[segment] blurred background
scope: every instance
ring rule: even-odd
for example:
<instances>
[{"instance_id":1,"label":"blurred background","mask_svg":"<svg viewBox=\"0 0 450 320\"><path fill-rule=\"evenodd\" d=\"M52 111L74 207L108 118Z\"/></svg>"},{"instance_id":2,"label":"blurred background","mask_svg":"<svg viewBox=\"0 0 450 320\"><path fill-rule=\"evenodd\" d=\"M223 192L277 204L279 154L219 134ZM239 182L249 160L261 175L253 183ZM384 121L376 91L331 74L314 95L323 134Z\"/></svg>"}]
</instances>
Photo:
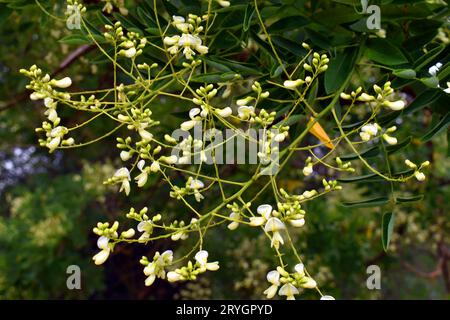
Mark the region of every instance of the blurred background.
<instances>
[{"instance_id":1,"label":"blurred background","mask_svg":"<svg viewBox=\"0 0 450 320\"><path fill-rule=\"evenodd\" d=\"M74 89L88 88L97 89L111 86L113 79L107 65L96 63L97 52L91 46L62 43L57 40L68 34L64 21L50 18L32 1L0 1L0 299L260 299L267 286L265 275L270 270L274 258L264 237L243 226L231 234L225 227L215 230L208 240L210 256L220 256L221 272L207 273L194 283L170 284L159 280L150 288L144 286L145 277L138 259L143 255L152 256L155 251L174 247L170 241L147 245L121 245L104 265L96 268L91 259L98 249L92 227L99 221L120 221L125 225L130 223L123 217L130 207L140 208L148 205L155 211L161 210L174 217L183 217L185 208L174 202L160 201L167 198L168 190L157 178L149 182L144 191L126 197L102 183L121 165L114 138L109 138L103 143L51 154L38 146L35 130L43 120L43 108L37 103L31 103L25 90L27 79L17 72L36 63L44 70L60 77L71 76L75 85ZM425 143L413 139L411 147L394 156L393 162L401 163L405 157L414 160L430 160L433 164L425 183L410 182L404 188L414 194L421 193L425 195L423 200L398 207L395 229L389 252L384 252L380 238L382 212L377 208L350 208L342 206L342 202L357 200L386 185L364 183L344 185L345 191L307 204L308 224L293 238L323 292L339 298L356 299L447 299L450 295L450 245L449 232L450 192L448 132L444 130ZM282 186L291 191L309 188L321 182L313 179L298 179L304 159L299 159L282 179ZM417 126L425 128L431 123L431 112L426 108L404 121L405 130L417 131ZM82 273L82 290L68 290L66 286L66 268L70 265L79 265ZM381 267L381 290L368 290L366 286L366 267L373 264ZM79 140L89 140L110 129L111 123L97 122L80 132ZM69 110L62 115L68 125L80 123L82 115ZM48 9L52 4L62 14L64 1L42 1ZM107 1L85 1L85 3L102 8ZM175 243L177 248L188 247L192 244L188 241ZM317 299L314 294L306 293L303 298ZM127 8L133 7L138 1L129 1Z\"/></svg>"}]
</instances>

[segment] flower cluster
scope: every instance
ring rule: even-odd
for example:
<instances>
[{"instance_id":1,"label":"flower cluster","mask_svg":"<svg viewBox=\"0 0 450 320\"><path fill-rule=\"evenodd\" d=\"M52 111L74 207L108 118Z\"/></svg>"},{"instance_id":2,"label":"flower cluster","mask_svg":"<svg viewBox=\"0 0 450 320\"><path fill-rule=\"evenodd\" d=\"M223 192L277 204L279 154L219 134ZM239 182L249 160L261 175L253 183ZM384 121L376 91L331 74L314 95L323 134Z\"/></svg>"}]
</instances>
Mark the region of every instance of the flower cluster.
<instances>
[{"instance_id":1,"label":"flower cluster","mask_svg":"<svg viewBox=\"0 0 450 320\"><path fill-rule=\"evenodd\" d=\"M61 120L57 112L58 100L70 100L70 94L65 92L61 92L56 89L60 88L65 89L72 85L72 81L68 76L59 80L51 79L50 75L48 74L43 75L42 70L35 65L32 65L29 70L21 69L20 72L30 78L31 80L27 87L27 89L34 91L30 94L30 100L43 100L46 108L45 114L49 121L44 121L41 128L37 128L35 132L45 132L46 139L40 139L39 144L48 148L52 152L60 146L71 146L75 142L73 138L65 138L69 131L66 127L60 125Z\"/></svg>"},{"instance_id":2,"label":"flower cluster","mask_svg":"<svg viewBox=\"0 0 450 320\"><path fill-rule=\"evenodd\" d=\"M176 269L167 273L167 278L169 282L173 282L189 280L196 280L197 276L202 273L206 272L207 270L211 271L215 271L219 269L219 262L208 262L208 253L205 249L200 251L195 254L195 263L189 261L186 266Z\"/></svg>"},{"instance_id":3,"label":"flower cluster","mask_svg":"<svg viewBox=\"0 0 450 320\"><path fill-rule=\"evenodd\" d=\"M117 231L119 227L119 223L117 221L110 227L109 222L101 223L99 222L93 230L93 232L99 236L97 243L98 248L102 250L92 257L96 265L101 265L106 261L110 254L113 250L115 246L116 241L132 238L135 234L135 230L131 228L123 232L119 235Z\"/></svg>"},{"instance_id":4,"label":"flower cluster","mask_svg":"<svg viewBox=\"0 0 450 320\"><path fill-rule=\"evenodd\" d=\"M129 31L125 34L122 26L120 20L113 25L105 25L106 32L103 34L106 40L112 43L119 48L118 55L128 58L134 58L142 54L144 48L147 42L146 38L142 37L137 33Z\"/></svg>"},{"instance_id":5,"label":"flower cluster","mask_svg":"<svg viewBox=\"0 0 450 320\"><path fill-rule=\"evenodd\" d=\"M405 108L406 104L403 100L397 100L391 101L395 97L394 90L391 86L391 82L387 81L382 88L375 84L373 88L377 96L370 95L366 93L362 93L362 88L360 87L353 91L349 94L345 93L341 93L340 97L345 100L349 100L370 103L374 107L383 106L388 108L394 111L399 111Z\"/></svg>"},{"instance_id":6,"label":"flower cluster","mask_svg":"<svg viewBox=\"0 0 450 320\"><path fill-rule=\"evenodd\" d=\"M166 275L165 267L171 265L173 260L173 254L172 250L166 250L161 255L158 251L155 254L152 262L149 262L148 258L144 256L141 258L140 263L145 266L143 272L147 277L145 281L145 286L151 286L154 282L156 278L165 279Z\"/></svg>"},{"instance_id":7,"label":"flower cluster","mask_svg":"<svg viewBox=\"0 0 450 320\"><path fill-rule=\"evenodd\" d=\"M185 59L191 60L196 53L203 55L208 53L208 47L202 44L202 41L199 35L203 30L203 26L201 26L203 19L193 14L189 14L188 18L186 19L180 16L173 16L172 25L183 33L180 35L168 36L164 38L164 43L168 48L168 52L172 55L176 55L182 48Z\"/></svg>"},{"instance_id":8,"label":"flower cluster","mask_svg":"<svg viewBox=\"0 0 450 320\"><path fill-rule=\"evenodd\" d=\"M223 226L231 230L248 227L260 227L262 237L267 237L275 255L280 261L279 266L266 275L271 286L263 293L270 299L277 294L293 300L303 289L316 288L317 284L304 268L295 247L292 251L297 261L293 272L286 271L285 255L289 253L293 230L300 230L306 223L305 203L343 188L333 179L328 179L323 169L331 168L332 174L351 174L357 170L336 151L344 144L355 152L355 158L363 160L357 149L358 145L398 144L393 134L398 127L382 124L377 115L382 112L403 110L407 104L395 94L390 82L373 86L373 94L365 93L361 87L348 93L336 93L335 98L316 97L322 74L327 71L330 60L324 52L314 52L307 43L301 44L308 53L292 68L281 63L277 67L284 75L268 77L254 73L245 77L236 73L249 68L228 68L226 60L223 66L211 57L211 66L197 56L207 54L210 49L203 43L212 38L214 15L209 12L204 17L190 14L186 17L175 16L164 26L161 19L158 23L162 43L153 37L146 38L117 22L106 25L102 44L87 30L93 41L113 63L114 84L110 88L98 90L86 97L86 91L68 93L62 90L72 85L71 78L53 79L35 66L21 72L28 77L31 100L43 100L47 119L39 130L47 135L39 142L52 152L58 148L74 146L74 138L67 138L68 133L101 116L116 123L115 129L87 143L92 143L119 132L125 136L116 136L118 154L123 163L105 183L119 185L119 191L129 195L135 183L138 189L150 185L151 175L156 175L166 184L170 199L186 206L186 215L174 217L163 212L151 215L146 206L138 212L132 207L126 215L136 226L118 234L119 223L98 223L93 232L99 236L97 244L99 251L93 258L95 264L102 265L120 242L145 244L161 239L197 241L191 251L175 261L173 251L156 252L152 259L143 256L140 262L144 267L145 285L151 286L157 278L172 282L196 279L199 274L220 269L218 262L208 262L208 251L203 250L206 233L212 228ZM259 161L258 165L224 167L214 161L220 149L215 143L217 134L222 128L229 129L233 134L257 145L252 153ZM295 169L289 174L316 185L300 192L296 188L280 188L278 172L267 179L268 165L278 160L281 168L292 161L300 152ZM366 161L361 161L361 167L387 179L403 182L415 178L421 182L426 178L423 169L430 164L424 161L420 166L406 159L405 164L413 171L399 178L383 173ZM73 128L63 127L57 109L65 106L94 116ZM159 123L158 116L174 111L157 108L171 98L183 119L178 122ZM147 59L148 41L152 41L151 46L162 54L157 64L148 61L137 64L136 57ZM362 105L357 114L365 119L344 132L344 124L352 115L355 105ZM337 114L333 104L340 97L349 105L342 105L342 114ZM309 133L321 140L319 145L304 144ZM337 126L339 132L330 139L325 131ZM108 12L113 4L121 7L122 1L108 1L105 7ZM319 124L332 115L335 121L331 126ZM216 0L218 5L228 8L230 1ZM227 172L239 169L239 179ZM217 65L229 71L219 75ZM262 132L257 138L251 135L252 130ZM263 202L261 198L270 192L274 193ZM183 133L177 138L170 130ZM335 101L325 107L323 100ZM330 300L331 296L322 296L322 300ZM186 59L175 59L181 53ZM192 253L198 251L193 259L189 260ZM196 136L197 127L203 132ZM256 207L253 203L265 203ZM208 196L216 198L209 202ZM266 26L261 25L263 34Z\"/></svg>"},{"instance_id":9,"label":"flower cluster","mask_svg":"<svg viewBox=\"0 0 450 320\"><path fill-rule=\"evenodd\" d=\"M276 270L270 271L267 275L267 280L271 285L264 292L268 299L272 298L278 293L279 296L285 296L287 300L295 300L295 295L298 295L303 288L310 289L316 288L317 284L315 280L305 274L304 264L300 263L294 266L294 272L290 273L286 271L283 267L278 266Z\"/></svg>"}]
</instances>

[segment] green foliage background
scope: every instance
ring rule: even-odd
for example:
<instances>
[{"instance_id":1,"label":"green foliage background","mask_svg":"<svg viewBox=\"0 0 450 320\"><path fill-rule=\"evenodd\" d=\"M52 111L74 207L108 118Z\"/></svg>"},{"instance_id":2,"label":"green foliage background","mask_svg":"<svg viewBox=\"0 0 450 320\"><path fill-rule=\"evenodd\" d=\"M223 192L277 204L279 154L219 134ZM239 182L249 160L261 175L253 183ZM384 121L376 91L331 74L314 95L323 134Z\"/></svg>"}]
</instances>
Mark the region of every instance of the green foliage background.
<instances>
[{"instance_id":1,"label":"green foliage background","mask_svg":"<svg viewBox=\"0 0 450 320\"><path fill-rule=\"evenodd\" d=\"M162 202L169 190L154 178L144 190L127 199L102 183L120 163L112 138L100 144L50 155L37 146L34 131L42 119L42 108L29 102L25 86L27 80L18 74L19 69L37 63L45 70L58 70L60 74L69 75L84 88L104 88L112 83L109 66L96 49L88 50L73 63L61 70L61 63L77 48L91 44L83 32L67 30L64 21L51 18L42 9L63 18L64 1L39 1L41 8L33 1L0 0L0 299L38 299L77 298L82 299L127 298L142 299L245 298L260 299L267 285L265 276L274 259L263 238L243 227L231 234L224 227L208 239L210 255L221 256L221 272L203 276L199 282L173 285L158 281L152 288L145 288L139 257L168 247L168 243L137 247L123 246L103 267L95 267L90 259L96 250L96 238L90 230L97 221L123 219L124 208L151 205L155 211L163 209L175 217L182 217L184 212L176 202ZM258 1L262 16L275 45L281 49L281 60L289 66L305 53L300 43L307 41L315 48L327 51L331 56L331 64L320 93L333 93L354 69L351 85L368 88L375 81L392 79L394 88L401 90L412 104L401 114L403 139L408 148L392 150L392 158L401 163L405 157L417 162L428 158L433 165L424 184L410 183L401 187L404 198L422 194L424 199L397 205L394 233L387 254L383 249L381 239L383 204L354 205L360 201L386 195L387 183L365 179L345 184L346 191L307 205L309 223L296 237L296 243L323 291L340 298L359 299L447 299L450 293L449 184L448 138L449 100L447 95L430 83L428 68L440 60L444 65L437 79L443 87L450 73L448 53L448 1L412 1L392 0L373 2L380 5L387 38L371 38L358 2L350 0L323 1L289 0ZM217 54L204 57L209 64L216 67L222 81L230 72L246 75L268 74L272 78L279 77L281 71L265 42L258 35L260 31L251 1L231 0L232 7L219 9L212 32ZM105 15L109 20L120 19L127 28L139 30L150 38L154 35L154 22L149 14L153 1L125 1L130 14L125 18L117 12ZM204 13L205 1L157 1L166 14ZM298 159L283 177L282 184L289 191L315 186L319 181L299 179L303 159ZM188 110L188 106L177 106L169 100L156 102L155 113L162 123L176 122L178 113ZM366 289L366 267L371 264L379 264L382 271L382 291ZM82 268L82 290L67 290L66 285L66 267L74 263ZM85 1L93 28L100 28L105 18L98 15L105 2ZM83 138L90 139L110 129L108 123L96 122L82 132ZM63 115L74 125L82 120L82 115L69 112ZM242 51L239 43L251 39L255 52ZM416 80L399 76L404 69L415 69ZM382 165L384 158L375 149L370 161ZM364 42L363 60L355 62L356 50ZM162 59L149 48L144 55L151 61ZM383 121L393 123L400 114L389 114ZM238 64L224 58L246 62ZM189 241L179 245L189 247ZM441 40L443 32L447 42ZM356 116L355 123L362 120Z\"/></svg>"}]
</instances>

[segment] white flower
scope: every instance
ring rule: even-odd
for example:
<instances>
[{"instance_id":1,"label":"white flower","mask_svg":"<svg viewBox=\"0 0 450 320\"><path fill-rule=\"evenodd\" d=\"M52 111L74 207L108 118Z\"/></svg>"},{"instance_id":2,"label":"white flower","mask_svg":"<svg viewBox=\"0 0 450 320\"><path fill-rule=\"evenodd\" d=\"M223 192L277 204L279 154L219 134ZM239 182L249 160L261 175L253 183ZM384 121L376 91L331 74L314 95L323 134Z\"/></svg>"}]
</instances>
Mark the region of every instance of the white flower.
<instances>
[{"instance_id":1,"label":"white flower","mask_svg":"<svg viewBox=\"0 0 450 320\"><path fill-rule=\"evenodd\" d=\"M181 276L178 272L174 271L171 271L167 273L167 280L170 282L176 282L181 280Z\"/></svg>"},{"instance_id":2,"label":"white flower","mask_svg":"<svg viewBox=\"0 0 450 320\"><path fill-rule=\"evenodd\" d=\"M280 275L278 271L274 270L271 271L267 273L267 281L272 284L271 285L270 287L266 289L263 293L267 296L268 299L270 299L274 297L277 291L280 284L279 279L280 279Z\"/></svg>"},{"instance_id":3,"label":"white flower","mask_svg":"<svg viewBox=\"0 0 450 320\"><path fill-rule=\"evenodd\" d=\"M152 262L145 267L143 271L147 278L145 281L145 285L148 286L152 285L157 277L163 279L166 277L166 273L165 268L166 266L171 264L173 259L173 253L171 250L167 250L161 254L158 252L156 252Z\"/></svg>"},{"instance_id":4,"label":"white flower","mask_svg":"<svg viewBox=\"0 0 450 320\"><path fill-rule=\"evenodd\" d=\"M367 94L368 93L363 93L356 99L359 101L365 102L369 102L375 100L375 97Z\"/></svg>"},{"instance_id":5,"label":"white flower","mask_svg":"<svg viewBox=\"0 0 450 320\"><path fill-rule=\"evenodd\" d=\"M51 83L53 85L60 88L67 88L72 85L72 81L71 78L67 77L64 78L59 80L52 80Z\"/></svg>"},{"instance_id":6,"label":"white flower","mask_svg":"<svg viewBox=\"0 0 450 320\"><path fill-rule=\"evenodd\" d=\"M183 122L180 126L180 128L184 131L188 131L190 130L200 122L199 120L190 120Z\"/></svg>"},{"instance_id":7,"label":"white flower","mask_svg":"<svg viewBox=\"0 0 450 320\"><path fill-rule=\"evenodd\" d=\"M403 100L399 100L397 101L384 101L383 104L385 106L391 109L391 110L398 111L404 109L405 105L405 103Z\"/></svg>"},{"instance_id":8,"label":"white flower","mask_svg":"<svg viewBox=\"0 0 450 320\"><path fill-rule=\"evenodd\" d=\"M276 134L274 138L273 138L275 142L283 142L285 139L287 135L287 132L283 133L280 133Z\"/></svg>"},{"instance_id":9,"label":"white flower","mask_svg":"<svg viewBox=\"0 0 450 320\"><path fill-rule=\"evenodd\" d=\"M378 129L376 125L374 124L366 124L368 125L364 125L361 129L362 132L366 132L373 136L376 136L378 132Z\"/></svg>"},{"instance_id":10,"label":"white flower","mask_svg":"<svg viewBox=\"0 0 450 320\"><path fill-rule=\"evenodd\" d=\"M311 289L316 287L317 285L316 281L313 279L309 277L306 277L302 280L306 281L302 284L302 287Z\"/></svg>"},{"instance_id":11,"label":"white flower","mask_svg":"<svg viewBox=\"0 0 450 320\"><path fill-rule=\"evenodd\" d=\"M180 16L174 16L176 15L172 16L173 24L176 25L182 23L186 22L185 21L184 17Z\"/></svg>"},{"instance_id":12,"label":"white flower","mask_svg":"<svg viewBox=\"0 0 450 320\"><path fill-rule=\"evenodd\" d=\"M125 57L129 58L133 58L136 54L137 52L135 48L133 47L132 47L126 50L125 49L123 54L125 55Z\"/></svg>"},{"instance_id":13,"label":"white flower","mask_svg":"<svg viewBox=\"0 0 450 320\"><path fill-rule=\"evenodd\" d=\"M100 265L104 263L107 259L108 258L111 251L111 249L109 245L109 240L106 236L102 236L98 238L97 244L98 248L102 250L94 256L93 258L95 265Z\"/></svg>"},{"instance_id":14,"label":"white flower","mask_svg":"<svg viewBox=\"0 0 450 320\"><path fill-rule=\"evenodd\" d=\"M291 90L295 90L296 88L297 87L303 84L306 81L300 80L302 79L298 79L296 80L288 80L284 81L283 86L287 89Z\"/></svg>"},{"instance_id":15,"label":"white flower","mask_svg":"<svg viewBox=\"0 0 450 320\"><path fill-rule=\"evenodd\" d=\"M397 142L397 138L389 136L390 135L384 134L383 135L383 139L390 145L396 145L398 141Z\"/></svg>"},{"instance_id":16,"label":"white flower","mask_svg":"<svg viewBox=\"0 0 450 320\"><path fill-rule=\"evenodd\" d=\"M38 100L46 98L46 95L42 93L34 92L30 94L30 99L34 101L34 100Z\"/></svg>"},{"instance_id":17,"label":"white flower","mask_svg":"<svg viewBox=\"0 0 450 320\"><path fill-rule=\"evenodd\" d=\"M131 157L131 153L127 151L121 151L120 153L120 157L122 160L123 161L128 161Z\"/></svg>"},{"instance_id":18,"label":"white flower","mask_svg":"<svg viewBox=\"0 0 450 320\"><path fill-rule=\"evenodd\" d=\"M287 298L287 300L295 300L295 299L294 295L299 294L299 292L297 288L292 284L290 283L285 283L281 288L278 293L281 296L286 296Z\"/></svg>"},{"instance_id":19,"label":"white flower","mask_svg":"<svg viewBox=\"0 0 450 320\"><path fill-rule=\"evenodd\" d=\"M406 165L412 169L417 169L417 165L413 163L413 162L408 159L406 159L405 162Z\"/></svg>"},{"instance_id":20,"label":"white flower","mask_svg":"<svg viewBox=\"0 0 450 320\"><path fill-rule=\"evenodd\" d=\"M258 214L262 216L258 217L251 217L250 220L250 225L253 226L260 226L262 225L269 219L273 209L271 205L265 204L258 206L257 211Z\"/></svg>"},{"instance_id":21,"label":"white flower","mask_svg":"<svg viewBox=\"0 0 450 320\"><path fill-rule=\"evenodd\" d=\"M419 171L416 171L414 174L415 178L419 181L421 182L425 180L426 178L425 174Z\"/></svg>"},{"instance_id":22,"label":"white flower","mask_svg":"<svg viewBox=\"0 0 450 320\"><path fill-rule=\"evenodd\" d=\"M141 137L144 141L148 141L147 142L152 140L154 135L149 132L143 129L139 129L139 131L138 132Z\"/></svg>"},{"instance_id":23,"label":"white flower","mask_svg":"<svg viewBox=\"0 0 450 320\"><path fill-rule=\"evenodd\" d=\"M248 120L253 112L254 112L254 107L243 105L245 106L240 106L238 109L238 117L242 120Z\"/></svg>"},{"instance_id":24,"label":"white flower","mask_svg":"<svg viewBox=\"0 0 450 320\"><path fill-rule=\"evenodd\" d=\"M122 190L127 194L125 195L129 195L130 191L130 183L131 179L130 177L130 173L128 169L124 167L122 167L115 172L114 177L115 179L116 177L116 181L121 183L121 186L119 192L121 192Z\"/></svg>"},{"instance_id":25,"label":"white flower","mask_svg":"<svg viewBox=\"0 0 450 320\"><path fill-rule=\"evenodd\" d=\"M216 109L216 113L220 116L224 118L229 117L232 113L232 109L229 107L227 107L223 109Z\"/></svg>"},{"instance_id":26,"label":"white flower","mask_svg":"<svg viewBox=\"0 0 450 320\"><path fill-rule=\"evenodd\" d=\"M361 129L360 136L363 141L368 141L373 137L375 137L378 133L378 126L375 124L366 124L368 125L364 125Z\"/></svg>"},{"instance_id":27,"label":"white flower","mask_svg":"<svg viewBox=\"0 0 450 320\"><path fill-rule=\"evenodd\" d=\"M189 117L193 120L195 120L195 117L200 114L201 111L200 108L192 108L189 112Z\"/></svg>"},{"instance_id":28,"label":"white flower","mask_svg":"<svg viewBox=\"0 0 450 320\"><path fill-rule=\"evenodd\" d=\"M160 169L160 165L158 161L154 161L154 163L153 161L150 167L150 171L153 172L158 172Z\"/></svg>"},{"instance_id":29,"label":"white flower","mask_svg":"<svg viewBox=\"0 0 450 320\"><path fill-rule=\"evenodd\" d=\"M277 249L279 248L280 244L284 244L284 241L279 231L280 231L286 228L282 221L277 218L273 217L272 217L266 222L264 230L267 232L271 232L273 233L271 241L271 247L275 247Z\"/></svg>"},{"instance_id":30,"label":"white flower","mask_svg":"<svg viewBox=\"0 0 450 320\"><path fill-rule=\"evenodd\" d=\"M297 227L302 227L305 223L305 219L303 218L299 218L301 219L293 219L289 220L289 222L292 226Z\"/></svg>"},{"instance_id":31,"label":"white flower","mask_svg":"<svg viewBox=\"0 0 450 320\"><path fill-rule=\"evenodd\" d=\"M298 275L299 274L300 276L304 276L305 272L304 271L304 265L301 263L295 265L294 269Z\"/></svg>"},{"instance_id":32,"label":"white flower","mask_svg":"<svg viewBox=\"0 0 450 320\"><path fill-rule=\"evenodd\" d=\"M273 217L271 217L266 223L265 227L265 231L268 232L276 232L285 229L285 226L281 220L277 218Z\"/></svg>"},{"instance_id":33,"label":"white flower","mask_svg":"<svg viewBox=\"0 0 450 320\"><path fill-rule=\"evenodd\" d=\"M213 271L215 271L219 269L219 265L217 261L215 262L208 263L207 260L208 256L208 252L205 250L201 250L195 255L195 259L202 269Z\"/></svg>"},{"instance_id":34,"label":"white flower","mask_svg":"<svg viewBox=\"0 0 450 320\"><path fill-rule=\"evenodd\" d=\"M190 183L189 187L192 189L196 190L204 188L204 183L200 180L196 179L192 179L192 181Z\"/></svg>"},{"instance_id":35,"label":"white flower","mask_svg":"<svg viewBox=\"0 0 450 320\"><path fill-rule=\"evenodd\" d=\"M169 156L163 156L159 158L160 161L170 165L173 164L175 164L178 160L177 156L173 155Z\"/></svg>"},{"instance_id":36,"label":"white flower","mask_svg":"<svg viewBox=\"0 0 450 320\"><path fill-rule=\"evenodd\" d=\"M239 99L237 100L236 103L238 106L245 106L254 99L253 97L249 96L245 97L247 98Z\"/></svg>"},{"instance_id":37,"label":"white flower","mask_svg":"<svg viewBox=\"0 0 450 320\"><path fill-rule=\"evenodd\" d=\"M148 240L153 231L153 224L150 222L152 221L144 220L146 221L142 221L138 224L137 229L140 232L142 232L141 236L139 237L139 241L142 242L144 242Z\"/></svg>"},{"instance_id":38,"label":"white flower","mask_svg":"<svg viewBox=\"0 0 450 320\"><path fill-rule=\"evenodd\" d=\"M450 94L450 82L447 82L447 88L443 90L445 93Z\"/></svg>"},{"instance_id":39,"label":"white flower","mask_svg":"<svg viewBox=\"0 0 450 320\"><path fill-rule=\"evenodd\" d=\"M233 221L227 226L229 230L234 230L238 228L239 224L239 222L237 221ZM230 218L234 220L239 220L240 218L240 214L235 212L233 212L230 214Z\"/></svg>"},{"instance_id":40,"label":"white flower","mask_svg":"<svg viewBox=\"0 0 450 320\"><path fill-rule=\"evenodd\" d=\"M303 168L303 174L306 176L308 176L312 174L313 172L313 166L311 162L310 164L309 164Z\"/></svg>"},{"instance_id":41,"label":"white flower","mask_svg":"<svg viewBox=\"0 0 450 320\"><path fill-rule=\"evenodd\" d=\"M133 228L129 228L128 230L121 233L121 237L128 239L134 237L135 233L135 230Z\"/></svg>"},{"instance_id":42,"label":"white flower","mask_svg":"<svg viewBox=\"0 0 450 320\"><path fill-rule=\"evenodd\" d=\"M184 240L188 238L188 234L187 233L183 231L178 231L180 232L177 232L171 235L171 240L173 241Z\"/></svg>"},{"instance_id":43,"label":"white flower","mask_svg":"<svg viewBox=\"0 0 450 320\"><path fill-rule=\"evenodd\" d=\"M257 213L263 216L268 220L271 214L273 209L271 205L265 204L258 206L257 211Z\"/></svg>"},{"instance_id":44,"label":"white flower","mask_svg":"<svg viewBox=\"0 0 450 320\"><path fill-rule=\"evenodd\" d=\"M335 298L329 295L325 295L321 297L320 300L335 300Z\"/></svg>"},{"instance_id":45,"label":"white flower","mask_svg":"<svg viewBox=\"0 0 450 320\"><path fill-rule=\"evenodd\" d=\"M179 41L180 37L179 35L174 35L176 36L169 37L165 37L163 41L165 42L163 43L169 46L177 45Z\"/></svg>"},{"instance_id":46,"label":"white flower","mask_svg":"<svg viewBox=\"0 0 450 320\"><path fill-rule=\"evenodd\" d=\"M442 63L439 62L437 63L431 67L430 67L428 71L430 75L435 76L436 76L441 67L442 67Z\"/></svg>"},{"instance_id":47,"label":"white flower","mask_svg":"<svg viewBox=\"0 0 450 320\"><path fill-rule=\"evenodd\" d=\"M217 0L218 4L222 6L223 7L229 7L230 5L230 1L222 0Z\"/></svg>"},{"instance_id":48,"label":"white flower","mask_svg":"<svg viewBox=\"0 0 450 320\"><path fill-rule=\"evenodd\" d=\"M46 147L50 149L50 152L52 152L59 146L61 141L61 137L56 137L52 139L51 139L49 143L47 143Z\"/></svg>"},{"instance_id":49,"label":"white flower","mask_svg":"<svg viewBox=\"0 0 450 320\"><path fill-rule=\"evenodd\" d=\"M137 176L135 177L138 187L143 187L146 183L148 179L148 173L146 169L145 167L144 169L145 163L145 161L144 160L140 160L137 165L137 168L142 172Z\"/></svg>"}]
</instances>

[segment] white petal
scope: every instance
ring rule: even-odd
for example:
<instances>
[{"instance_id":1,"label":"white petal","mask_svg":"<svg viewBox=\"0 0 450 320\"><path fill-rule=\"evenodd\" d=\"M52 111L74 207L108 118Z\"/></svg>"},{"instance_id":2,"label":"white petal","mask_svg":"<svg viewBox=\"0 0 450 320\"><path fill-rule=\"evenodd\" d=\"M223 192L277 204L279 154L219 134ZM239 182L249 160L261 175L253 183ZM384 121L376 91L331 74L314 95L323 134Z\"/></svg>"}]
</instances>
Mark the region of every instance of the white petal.
<instances>
[{"instance_id":1,"label":"white petal","mask_svg":"<svg viewBox=\"0 0 450 320\"><path fill-rule=\"evenodd\" d=\"M274 270L273 270L269 272L268 272L266 277L268 282L275 285L279 285L280 273L278 271Z\"/></svg>"},{"instance_id":2,"label":"white petal","mask_svg":"<svg viewBox=\"0 0 450 320\"><path fill-rule=\"evenodd\" d=\"M250 220L250 225L253 226L260 226L264 224L266 220L264 217L251 217Z\"/></svg>"},{"instance_id":3,"label":"white petal","mask_svg":"<svg viewBox=\"0 0 450 320\"><path fill-rule=\"evenodd\" d=\"M104 236L100 236L97 241L97 245L99 249L105 250L109 250L108 243L109 243L109 239L108 238Z\"/></svg>"},{"instance_id":4,"label":"white petal","mask_svg":"<svg viewBox=\"0 0 450 320\"><path fill-rule=\"evenodd\" d=\"M283 285L279 291L279 295L282 296L286 296L291 297L295 295L295 294L299 294L299 292L297 288L293 285L291 283L287 283Z\"/></svg>"},{"instance_id":5,"label":"white petal","mask_svg":"<svg viewBox=\"0 0 450 320\"><path fill-rule=\"evenodd\" d=\"M175 282L180 280L181 278L180 274L176 273L178 272L171 271L167 273L167 280L170 282Z\"/></svg>"},{"instance_id":6,"label":"white petal","mask_svg":"<svg viewBox=\"0 0 450 320\"><path fill-rule=\"evenodd\" d=\"M198 115L201 111L200 108L194 108L190 110L189 112L189 116L191 119L195 119L193 118Z\"/></svg>"},{"instance_id":7,"label":"white petal","mask_svg":"<svg viewBox=\"0 0 450 320\"><path fill-rule=\"evenodd\" d=\"M266 218L266 219L270 219L269 218L272 212L272 206L267 204L263 204L263 205L258 206L257 210L258 214L259 214Z\"/></svg>"},{"instance_id":8,"label":"white petal","mask_svg":"<svg viewBox=\"0 0 450 320\"><path fill-rule=\"evenodd\" d=\"M96 265L100 265L104 263L107 259L109 257L110 251L108 250L101 250L100 252L96 254L93 258L94 262Z\"/></svg>"},{"instance_id":9,"label":"white petal","mask_svg":"<svg viewBox=\"0 0 450 320\"><path fill-rule=\"evenodd\" d=\"M297 227L302 227L305 223L305 219L302 218L302 219L289 220L289 222L292 226Z\"/></svg>"},{"instance_id":10,"label":"white petal","mask_svg":"<svg viewBox=\"0 0 450 320\"><path fill-rule=\"evenodd\" d=\"M142 170L143 172L143 168L145 164L145 160L140 160L137 165L137 166L141 172Z\"/></svg>"},{"instance_id":11,"label":"white petal","mask_svg":"<svg viewBox=\"0 0 450 320\"><path fill-rule=\"evenodd\" d=\"M215 271L219 269L219 263L217 262L214 262L210 263L206 263L206 269L211 271Z\"/></svg>"},{"instance_id":12,"label":"white petal","mask_svg":"<svg viewBox=\"0 0 450 320\"><path fill-rule=\"evenodd\" d=\"M154 282L156 278L155 274L151 274L145 281L145 286L151 286Z\"/></svg>"},{"instance_id":13,"label":"white petal","mask_svg":"<svg viewBox=\"0 0 450 320\"><path fill-rule=\"evenodd\" d=\"M294 268L297 273L301 275L304 275L304 265L301 263L300 263L296 265L295 266Z\"/></svg>"},{"instance_id":14,"label":"white petal","mask_svg":"<svg viewBox=\"0 0 450 320\"><path fill-rule=\"evenodd\" d=\"M316 281L314 279L307 277L306 278L307 282L301 285L305 288L307 288L311 289L316 287L317 285Z\"/></svg>"},{"instance_id":15,"label":"white petal","mask_svg":"<svg viewBox=\"0 0 450 320\"><path fill-rule=\"evenodd\" d=\"M263 292L266 296L269 299L273 298L275 295L277 291L278 287L277 285L271 285L270 287Z\"/></svg>"},{"instance_id":16,"label":"white petal","mask_svg":"<svg viewBox=\"0 0 450 320\"><path fill-rule=\"evenodd\" d=\"M273 217L267 221L267 222L265 226L265 231L268 232L274 232L285 229L285 226L281 220L277 218Z\"/></svg>"},{"instance_id":17,"label":"white petal","mask_svg":"<svg viewBox=\"0 0 450 320\"><path fill-rule=\"evenodd\" d=\"M206 250L200 250L195 256L195 260L201 265L205 265L207 263L208 253Z\"/></svg>"}]
</instances>

